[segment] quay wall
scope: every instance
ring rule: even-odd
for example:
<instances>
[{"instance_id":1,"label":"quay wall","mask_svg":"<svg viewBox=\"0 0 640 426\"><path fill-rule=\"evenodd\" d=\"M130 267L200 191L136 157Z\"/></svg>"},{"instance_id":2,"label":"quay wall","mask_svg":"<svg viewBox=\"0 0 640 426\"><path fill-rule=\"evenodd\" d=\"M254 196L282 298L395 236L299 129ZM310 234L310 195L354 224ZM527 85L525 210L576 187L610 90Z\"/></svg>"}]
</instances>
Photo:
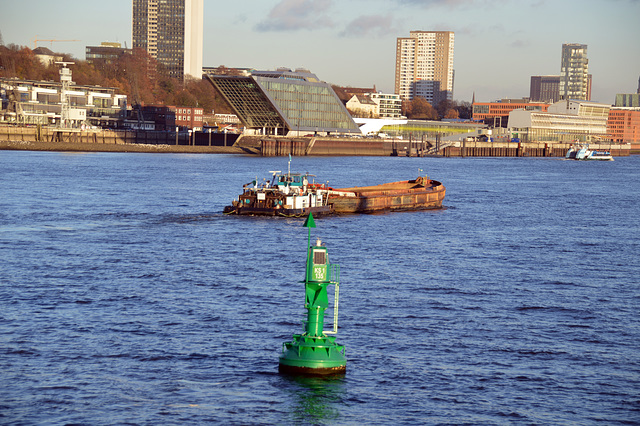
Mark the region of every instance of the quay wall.
<instances>
[{"instance_id":1,"label":"quay wall","mask_svg":"<svg viewBox=\"0 0 640 426\"><path fill-rule=\"evenodd\" d=\"M131 131L59 129L55 128L34 126L25 127L13 126L0 126L0 150L64 151L110 152L209 153L258 154L250 149L244 149L234 145L240 135L197 133L191 135L185 132Z\"/></svg>"},{"instance_id":2,"label":"quay wall","mask_svg":"<svg viewBox=\"0 0 640 426\"><path fill-rule=\"evenodd\" d=\"M233 134L225 134L173 132L96 130L81 131L72 129L64 130L46 127L0 126L0 150L81 151L112 152L136 152L225 153L270 156L410 156L478 157L564 157L571 144L565 143L519 142L491 142L465 141L452 144L421 140L416 141L369 138L345 138L305 137L297 138L257 136L241 136ZM610 151L613 156L627 156L634 152L629 144L591 144L591 149Z\"/></svg>"},{"instance_id":3,"label":"quay wall","mask_svg":"<svg viewBox=\"0 0 640 426\"><path fill-rule=\"evenodd\" d=\"M572 144L567 143L513 142L461 142L454 145L438 144L434 142L418 141L396 141L384 139L360 139L348 138L344 139L302 138L273 138L259 139L254 143L258 146L262 156L284 156L288 155L297 156L305 155L322 156L347 156L351 155L370 156L412 156L479 157L564 157ZM596 144L590 143L590 149L610 151L613 156L630 156L630 144Z\"/></svg>"}]
</instances>

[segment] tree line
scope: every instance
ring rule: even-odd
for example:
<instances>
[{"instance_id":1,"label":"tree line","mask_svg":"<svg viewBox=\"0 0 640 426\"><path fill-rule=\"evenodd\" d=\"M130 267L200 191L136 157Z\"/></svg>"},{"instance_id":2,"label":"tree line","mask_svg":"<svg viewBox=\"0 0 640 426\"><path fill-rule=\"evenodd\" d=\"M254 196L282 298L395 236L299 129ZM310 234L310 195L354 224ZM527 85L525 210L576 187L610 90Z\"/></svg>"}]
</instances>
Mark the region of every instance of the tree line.
<instances>
[{"instance_id":1,"label":"tree line","mask_svg":"<svg viewBox=\"0 0 640 426\"><path fill-rule=\"evenodd\" d=\"M434 107L425 99L421 97L417 97L412 100L405 100L402 104L402 114L411 119L435 120L450 119L471 119L472 115L472 105L468 102L460 102L449 100L445 100L441 101Z\"/></svg>"},{"instance_id":2,"label":"tree line","mask_svg":"<svg viewBox=\"0 0 640 426\"><path fill-rule=\"evenodd\" d=\"M118 92L127 95L128 103L150 105L166 105L186 107L202 107L207 114L213 111L217 113L231 113L231 109L224 100L206 80L187 77L183 80L170 77L164 67L142 49L133 49L130 54L124 54L114 60L94 63L76 59L67 54L54 54L63 58L63 61L75 63L69 67L72 71L72 79L78 85L98 86L115 88ZM31 48L11 44L6 46L0 44L0 77L40 81L59 81L59 65L42 63Z\"/></svg>"}]
</instances>

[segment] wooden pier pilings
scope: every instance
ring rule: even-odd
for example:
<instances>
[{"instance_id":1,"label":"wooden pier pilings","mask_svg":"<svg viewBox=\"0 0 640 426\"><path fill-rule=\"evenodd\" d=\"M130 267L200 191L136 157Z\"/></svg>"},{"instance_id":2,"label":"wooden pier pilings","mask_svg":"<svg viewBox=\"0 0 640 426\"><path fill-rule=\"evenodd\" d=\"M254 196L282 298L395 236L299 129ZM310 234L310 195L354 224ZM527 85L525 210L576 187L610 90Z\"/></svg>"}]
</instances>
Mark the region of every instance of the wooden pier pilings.
<instances>
[{"instance_id":1,"label":"wooden pier pilings","mask_svg":"<svg viewBox=\"0 0 640 426\"><path fill-rule=\"evenodd\" d=\"M516 143L495 145L489 142L477 142L470 146L460 146L462 147L450 146L445 148L442 153L445 157L564 157L569 148L568 144L530 144ZM628 150L614 149L612 155L624 156L629 154ZM606 150L610 150L607 145Z\"/></svg>"}]
</instances>

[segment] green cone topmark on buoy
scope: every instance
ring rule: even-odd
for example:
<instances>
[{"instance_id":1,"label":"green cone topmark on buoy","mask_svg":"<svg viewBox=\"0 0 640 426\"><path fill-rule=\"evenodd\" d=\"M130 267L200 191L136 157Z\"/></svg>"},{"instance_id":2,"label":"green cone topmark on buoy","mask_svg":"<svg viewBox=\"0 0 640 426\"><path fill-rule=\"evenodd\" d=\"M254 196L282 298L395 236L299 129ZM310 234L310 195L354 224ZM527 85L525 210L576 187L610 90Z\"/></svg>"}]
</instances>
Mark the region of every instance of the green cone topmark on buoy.
<instances>
[{"instance_id":1,"label":"green cone topmark on buoy","mask_svg":"<svg viewBox=\"0 0 640 426\"><path fill-rule=\"evenodd\" d=\"M315 223L311 213L305 222L304 226L309 228L308 247L305 278L305 307L308 311L304 334L294 334L292 341L283 343L283 352L279 360L279 371L286 373L318 375L337 374L344 374L346 369L345 347L334 342L336 337L326 335L337 333L339 282L339 265L329 263L328 251L319 238L315 245L311 246L310 239L310 228L315 228ZM330 284L335 286L333 331L323 331L324 323L324 313L329 304L327 288Z\"/></svg>"}]
</instances>

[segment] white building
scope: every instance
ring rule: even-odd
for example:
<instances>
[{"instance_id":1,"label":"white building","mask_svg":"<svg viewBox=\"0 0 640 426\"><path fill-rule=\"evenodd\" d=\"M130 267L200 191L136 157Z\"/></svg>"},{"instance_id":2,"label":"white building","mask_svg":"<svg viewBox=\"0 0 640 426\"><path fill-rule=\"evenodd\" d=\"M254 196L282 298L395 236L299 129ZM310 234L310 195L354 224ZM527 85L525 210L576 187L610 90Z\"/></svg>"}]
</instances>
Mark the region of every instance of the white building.
<instances>
[{"instance_id":1,"label":"white building","mask_svg":"<svg viewBox=\"0 0 640 426\"><path fill-rule=\"evenodd\" d=\"M184 64L184 75L188 75L198 79L202 79L203 69L203 0L187 0L185 3L185 21Z\"/></svg>"},{"instance_id":2,"label":"white building","mask_svg":"<svg viewBox=\"0 0 640 426\"><path fill-rule=\"evenodd\" d=\"M393 118L397 119L401 118L401 108L402 102L399 95L394 94L372 93L366 93L362 95L353 95L351 99L346 103L346 107L357 116L365 118Z\"/></svg>"},{"instance_id":3,"label":"white building","mask_svg":"<svg viewBox=\"0 0 640 426\"><path fill-rule=\"evenodd\" d=\"M610 105L581 100L558 101L549 107L547 112L531 111L520 109L509 112L508 126L513 134L525 141L550 142L595 141L607 138L607 123Z\"/></svg>"},{"instance_id":4,"label":"white building","mask_svg":"<svg viewBox=\"0 0 640 426\"><path fill-rule=\"evenodd\" d=\"M63 117L62 99L65 98L68 105L68 118L73 126L82 124L87 121L94 125L115 126L122 110L126 105L126 95L116 93L117 89L94 86L71 85L62 96L62 83L0 78L0 96L3 107L0 111L0 122L7 122L25 124L58 124Z\"/></svg>"},{"instance_id":5,"label":"white building","mask_svg":"<svg viewBox=\"0 0 640 426\"><path fill-rule=\"evenodd\" d=\"M396 55L395 86L395 93L399 95L402 100L411 100L416 97L422 97L434 106L442 100L453 100L454 72L453 66L454 40L454 33L449 31L410 31L410 37L397 38Z\"/></svg>"},{"instance_id":6,"label":"white building","mask_svg":"<svg viewBox=\"0 0 640 426\"><path fill-rule=\"evenodd\" d=\"M371 93L370 96L371 100L377 104L378 108L378 116L381 118L401 118L401 111L402 101L400 95L394 94L375 93Z\"/></svg>"},{"instance_id":7,"label":"white building","mask_svg":"<svg viewBox=\"0 0 640 426\"><path fill-rule=\"evenodd\" d=\"M363 95L353 95L346 104L347 108L354 117L371 118L379 118L379 110L378 106L369 96Z\"/></svg>"}]
</instances>

